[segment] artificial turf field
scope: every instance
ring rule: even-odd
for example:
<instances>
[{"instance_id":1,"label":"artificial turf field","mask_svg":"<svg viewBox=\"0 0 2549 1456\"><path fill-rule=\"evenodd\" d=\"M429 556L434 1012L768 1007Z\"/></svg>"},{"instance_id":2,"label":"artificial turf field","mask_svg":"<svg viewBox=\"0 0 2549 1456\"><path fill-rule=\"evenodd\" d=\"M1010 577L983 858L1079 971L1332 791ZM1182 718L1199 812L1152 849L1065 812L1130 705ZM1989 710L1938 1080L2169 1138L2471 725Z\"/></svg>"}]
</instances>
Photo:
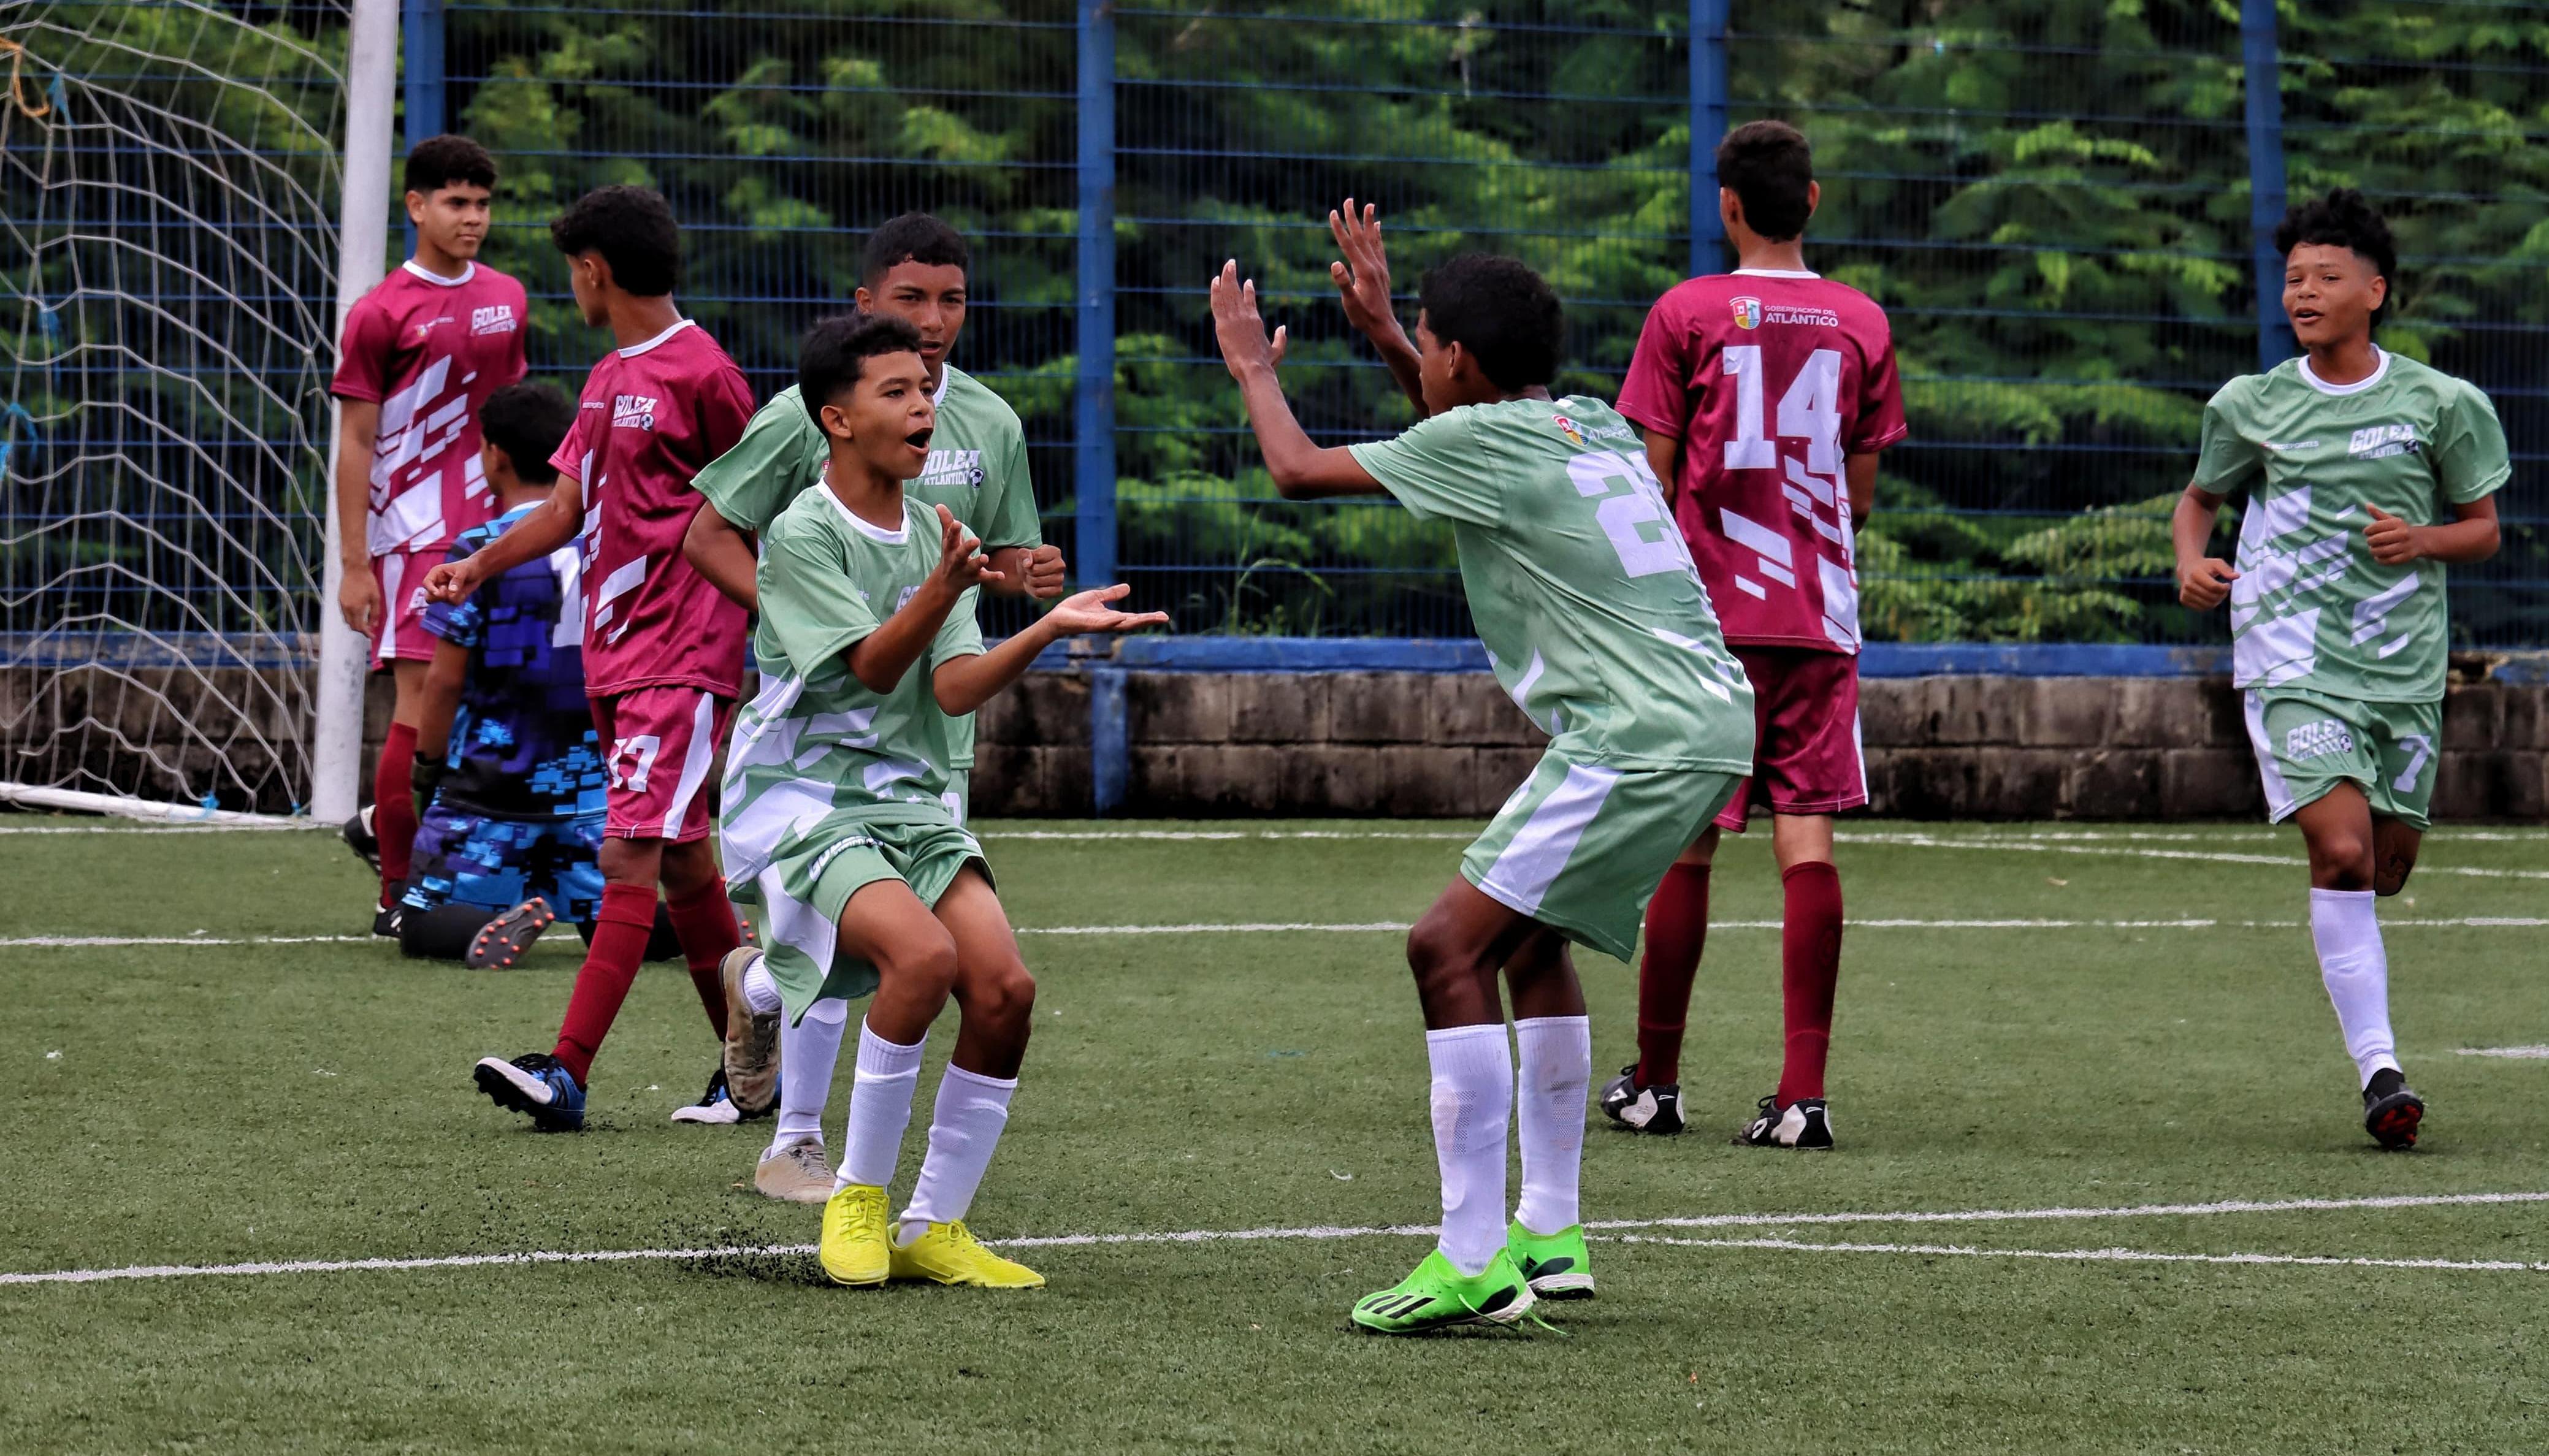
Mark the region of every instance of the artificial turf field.
<instances>
[{"instance_id":1,"label":"artificial turf field","mask_svg":"<svg viewBox=\"0 0 2549 1456\"><path fill-rule=\"evenodd\" d=\"M2549 1436L2549 1059L2461 1053L2549 1043L2549 835L2442 831L2404 899L2385 902L2402 1055L2432 1109L2416 1153L2373 1150L2310 954L2297 839L2258 828L1850 824L1841 859L1850 915L1831 1087L1840 1151L1814 1156L1734 1148L1725 1138L1776 1077L1776 887L1764 835L1723 852L1683 1078L1694 1130L1677 1140L1587 1133L1585 1217L1627 1222L1594 1246L1597 1302L1545 1308L1559 1330L1385 1341L1352 1331L1347 1308L1414 1263L1436 1207L1420 1025L1395 935L1453 873L1466 825L1364 823L981 826L1042 990L1023 1089L972 1224L1048 1274L1041 1293L828 1288L807 1252L818 1215L748 1191L766 1129L672 1126L713 1057L679 966L649 967L597 1066L589 1132L538 1137L471 1090L473 1059L547 1047L578 956L564 930L510 973L403 961L390 944L259 941L345 933L366 921L363 870L326 834L144 830L76 819L0 816L0 1042L12 1093L0 1202L1 1451L2540 1451ZM168 1266L742 1247L751 1253L31 1282L12 1275ZM1631 1055L1633 973L1584 954L1599 1078ZM941 1023L896 1189L908 1190L951 1024ZM201 939L196 946L37 944L51 937ZM2153 1210L2150 1206L2371 1200L2334 1207Z\"/></svg>"}]
</instances>

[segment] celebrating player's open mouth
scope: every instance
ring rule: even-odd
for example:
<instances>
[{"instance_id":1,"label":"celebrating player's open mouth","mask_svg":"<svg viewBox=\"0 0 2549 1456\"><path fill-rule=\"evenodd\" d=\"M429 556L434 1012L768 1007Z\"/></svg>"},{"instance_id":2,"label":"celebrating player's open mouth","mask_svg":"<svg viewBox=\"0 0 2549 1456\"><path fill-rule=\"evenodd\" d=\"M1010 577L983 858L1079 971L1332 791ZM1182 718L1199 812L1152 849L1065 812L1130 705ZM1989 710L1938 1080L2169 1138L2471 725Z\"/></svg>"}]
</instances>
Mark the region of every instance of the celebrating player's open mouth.
<instances>
[{"instance_id":1,"label":"celebrating player's open mouth","mask_svg":"<svg viewBox=\"0 0 2549 1456\"><path fill-rule=\"evenodd\" d=\"M925 426L910 432L904 438L905 444L925 460L928 452L933 431L933 427Z\"/></svg>"}]
</instances>

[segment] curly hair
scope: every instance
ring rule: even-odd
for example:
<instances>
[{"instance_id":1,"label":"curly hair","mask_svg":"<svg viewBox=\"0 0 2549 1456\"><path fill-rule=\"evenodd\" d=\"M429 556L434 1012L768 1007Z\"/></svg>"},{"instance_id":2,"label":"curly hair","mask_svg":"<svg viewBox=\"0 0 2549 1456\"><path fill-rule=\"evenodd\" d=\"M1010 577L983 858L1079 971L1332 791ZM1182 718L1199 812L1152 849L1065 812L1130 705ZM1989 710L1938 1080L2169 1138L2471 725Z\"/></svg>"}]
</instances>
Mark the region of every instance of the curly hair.
<instances>
[{"instance_id":1,"label":"curly hair","mask_svg":"<svg viewBox=\"0 0 2549 1456\"><path fill-rule=\"evenodd\" d=\"M2344 246L2366 260L2390 285L2390 293L2373 316L2376 324L2385 317L2398 288L2397 250L2391 229L2379 211L2355 188L2335 188L2323 196L2291 207L2276 228L2272 238L2277 255L2288 258L2294 247L2307 244Z\"/></svg>"},{"instance_id":2,"label":"curly hair","mask_svg":"<svg viewBox=\"0 0 2549 1456\"><path fill-rule=\"evenodd\" d=\"M661 297L673 293L680 276L680 229L666 200L654 190L628 185L611 185L588 192L551 223L552 241L560 252L572 257L588 250L598 251L611 266L614 282L627 293L641 297Z\"/></svg>"}]
</instances>

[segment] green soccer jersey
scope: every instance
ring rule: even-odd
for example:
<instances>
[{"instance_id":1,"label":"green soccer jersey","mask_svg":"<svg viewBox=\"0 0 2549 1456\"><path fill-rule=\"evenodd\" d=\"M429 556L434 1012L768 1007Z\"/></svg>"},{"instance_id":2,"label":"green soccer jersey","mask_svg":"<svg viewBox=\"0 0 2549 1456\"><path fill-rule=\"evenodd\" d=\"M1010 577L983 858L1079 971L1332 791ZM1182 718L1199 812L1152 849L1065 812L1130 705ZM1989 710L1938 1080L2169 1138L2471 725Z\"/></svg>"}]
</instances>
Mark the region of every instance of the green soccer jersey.
<instances>
[{"instance_id":1,"label":"green soccer jersey","mask_svg":"<svg viewBox=\"0 0 2549 1456\"><path fill-rule=\"evenodd\" d=\"M2445 568L2432 560L2386 566L2374 561L2363 533L2371 505L2419 526L2452 520L2452 508L2498 491L2510 474L2506 444L2492 404L2477 387L2396 354L2381 351L2375 373L2357 384L2330 387L2313 375L2306 357L2228 382L2207 406L2194 488L2217 497L2247 496L2229 601L2237 687L2295 686L2349 700L2413 702L2440 699L2444 688L2448 640Z\"/></svg>"},{"instance_id":2,"label":"green soccer jersey","mask_svg":"<svg viewBox=\"0 0 2549 1456\"><path fill-rule=\"evenodd\" d=\"M1621 769L1750 773L1754 731L1751 687L1727 648L1688 552L1633 430L1608 405L1590 398L1465 406L1429 418L1392 440L1352 446L1356 460L1414 514L1453 521L1466 598L1500 683L1571 762Z\"/></svg>"},{"instance_id":3,"label":"green soccer jersey","mask_svg":"<svg viewBox=\"0 0 2549 1456\"><path fill-rule=\"evenodd\" d=\"M942 504L990 550L1042 545L1039 514L1031 484L1022 427L1015 411L991 389L950 365L943 369L929 458L919 478L905 484L906 497L925 507ZM818 480L829 455L825 435L803 407L799 387L791 385L755 412L739 442L699 474L694 484L725 520L746 531L763 533L801 493ZM972 763L974 736L971 714L957 724L955 765L962 769Z\"/></svg>"},{"instance_id":4,"label":"green soccer jersey","mask_svg":"<svg viewBox=\"0 0 2549 1456\"><path fill-rule=\"evenodd\" d=\"M847 652L907 601L940 562L940 533L933 510L907 497L904 528L890 532L854 515L828 488L802 492L764 530L757 579L762 607L756 650L761 688L739 715L729 753L719 822L729 882L746 884L776 858L855 837L861 824L946 821L950 772L958 767L954 720L938 708L931 682L937 665L984 650L970 590L951 611L928 651L888 694L870 691L848 669Z\"/></svg>"}]
</instances>

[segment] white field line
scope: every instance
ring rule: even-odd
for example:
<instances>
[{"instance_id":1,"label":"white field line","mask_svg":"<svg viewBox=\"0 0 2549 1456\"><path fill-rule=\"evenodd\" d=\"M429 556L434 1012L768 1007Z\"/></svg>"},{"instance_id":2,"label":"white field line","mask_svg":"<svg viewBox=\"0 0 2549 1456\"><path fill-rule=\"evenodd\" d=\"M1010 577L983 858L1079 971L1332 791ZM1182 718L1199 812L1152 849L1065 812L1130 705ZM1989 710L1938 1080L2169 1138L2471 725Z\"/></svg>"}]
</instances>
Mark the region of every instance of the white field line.
<instances>
[{"instance_id":1,"label":"white field line","mask_svg":"<svg viewBox=\"0 0 2549 1456\"><path fill-rule=\"evenodd\" d=\"M1049 831L977 829L978 839L1074 842L1090 841L1142 841L1188 842L1323 840L1332 841L1468 841L1476 838L1479 830L1407 831L1385 830L1124 830Z\"/></svg>"},{"instance_id":2,"label":"white field line","mask_svg":"<svg viewBox=\"0 0 2549 1456\"><path fill-rule=\"evenodd\" d=\"M2243 1252L2220 1254L2151 1251L2118 1247L2061 1249L1986 1248L1956 1245L1859 1242L1816 1242L1777 1238L1713 1239L1622 1234L1613 1240L1625 1244L1652 1244L1714 1249L1977 1257L2074 1262L2111 1262L2265 1266L2305 1266L2485 1272L2549 1272L2549 1262L2306 1255Z\"/></svg>"},{"instance_id":3,"label":"white field line","mask_svg":"<svg viewBox=\"0 0 2549 1456\"><path fill-rule=\"evenodd\" d=\"M1979 1253L2047 1258L2137 1257L2160 1261L2282 1263L2489 1270L2542 1270L2549 1264L2503 1261L2396 1260L2287 1255L2140 1254L2132 1250L2064 1251L1964 1249L1946 1246L1803 1244L1784 1239L1689 1240L1628 1232L1641 1229L1884 1224L1999 1223L2511 1205L2549 1203L2549 1191L2435 1195L2402 1195L2066 1208L1711 1215L1644 1220L1588 1221L1584 1227L1627 1241L1838 1251ZM814 1244L462 1254L404 1258L275 1261L211 1265L157 1265L0 1273L0 1286L82 1283L221 1275L271 1275L812 1254ZM1284 1241L1327 1241L1371 1236L1433 1236L1434 1225L1273 1227L1243 1229L1108 1232L1033 1236L985 1241L999 1248L1035 1248Z\"/></svg>"},{"instance_id":4,"label":"white field line","mask_svg":"<svg viewBox=\"0 0 2549 1456\"><path fill-rule=\"evenodd\" d=\"M134 823L128 824L85 826L0 826L0 835L92 835L166 836L235 833L298 832L327 826L293 823L239 823L172 824Z\"/></svg>"},{"instance_id":5,"label":"white field line","mask_svg":"<svg viewBox=\"0 0 2549 1456\"><path fill-rule=\"evenodd\" d=\"M2515 1059L2549 1059L2549 1045L2527 1045L2493 1047L2457 1047L2458 1055Z\"/></svg>"},{"instance_id":6,"label":"white field line","mask_svg":"<svg viewBox=\"0 0 2549 1456\"><path fill-rule=\"evenodd\" d=\"M2062 854L2268 865L2303 866L2309 862L2303 857L2225 852L2115 847L2105 845L2062 843L2039 840L1957 838L1880 832L1837 831L1836 842L1954 850ZM2478 866L2418 864L2417 872L2427 876L2438 874L2495 878L2549 879L2549 870Z\"/></svg>"},{"instance_id":7,"label":"white field line","mask_svg":"<svg viewBox=\"0 0 2549 1456\"><path fill-rule=\"evenodd\" d=\"M2206 918L2134 920L2036 918L1983 919L1852 918L1846 927L1859 930L2017 931L2061 929L2137 930L2298 929L2303 923L2296 920L2236 920ZM1018 935L1080 937L1231 934L1400 934L1412 929L1408 922L1379 921L1339 923L1270 922L1144 924L1013 928ZM309 944L391 945L388 939L369 935L283 937L141 936L54 936L0 938L0 949L199 948ZM2383 929L2549 929L2549 917L2472 917L2383 919ZM1712 931L1774 931L1784 929L1779 920L1727 920L1711 922Z\"/></svg>"}]
</instances>

